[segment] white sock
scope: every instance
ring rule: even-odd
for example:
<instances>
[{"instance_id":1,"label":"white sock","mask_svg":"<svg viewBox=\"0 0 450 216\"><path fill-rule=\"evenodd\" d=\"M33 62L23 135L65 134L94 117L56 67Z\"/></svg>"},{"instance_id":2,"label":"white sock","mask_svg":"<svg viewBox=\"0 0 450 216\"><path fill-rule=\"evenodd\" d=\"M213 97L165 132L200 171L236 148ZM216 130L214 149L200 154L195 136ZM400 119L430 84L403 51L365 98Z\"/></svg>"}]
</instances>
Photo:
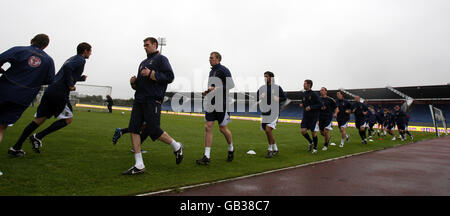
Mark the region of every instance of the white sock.
<instances>
[{"instance_id":1,"label":"white sock","mask_svg":"<svg viewBox=\"0 0 450 216\"><path fill-rule=\"evenodd\" d=\"M272 151L273 149L273 145L271 144L269 144L268 151Z\"/></svg>"},{"instance_id":2,"label":"white sock","mask_svg":"<svg viewBox=\"0 0 450 216\"><path fill-rule=\"evenodd\" d=\"M136 160L135 166L136 168L141 169L145 168L145 166L143 162L142 155L142 153L137 153L139 154L135 154L135 162Z\"/></svg>"},{"instance_id":3,"label":"white sock","mask_svg":"<svg viewBox=\"0 0 450 216\"><path fill-rule=\"evenodd\" d=\"M341 139L341 144L343 145L345 141L345 139Z\"/></svg>"},{"instance_id":4,"label":"white sock","mask_svg":"<svg viewBox=\"0 0 450 216\"><path fill-rule=\"evenodd\" d=\"M277 145L275 144L273 144L273 149L274 151L278 151Z\"/></svg>"},{"instance_id":5,"label":"white sock","mask_svg":"<svg viewBox=\"0 0 450 216\"><path fill-rule=\"evenodd\" d=\"M178 150L179 150L180 146L181 147L180 143L177 142L173 139L172 143L170 144L172 147L174 151L174 152Z\"/></svg>"},{"instance_id":6,"label":"white sock","mask_svg":"<svg viewBox=\"0 0 450 216\"><path fill-rule=\"evenodd\" d=\"M205 154L204 155L208 158L210 158L210 155L211 147L205 147Z\"/></svg>"},{"instance_id":7,"label":"white sock","mask_svg":"<svg viewBox=\"0 0 450 216\"><path fill-rule=\"evenodd\" d=\"M232 142L230 145L229 143L228 150L229 151L231 152L235 150L234 149Z\"/></svg>"}]
</instances>

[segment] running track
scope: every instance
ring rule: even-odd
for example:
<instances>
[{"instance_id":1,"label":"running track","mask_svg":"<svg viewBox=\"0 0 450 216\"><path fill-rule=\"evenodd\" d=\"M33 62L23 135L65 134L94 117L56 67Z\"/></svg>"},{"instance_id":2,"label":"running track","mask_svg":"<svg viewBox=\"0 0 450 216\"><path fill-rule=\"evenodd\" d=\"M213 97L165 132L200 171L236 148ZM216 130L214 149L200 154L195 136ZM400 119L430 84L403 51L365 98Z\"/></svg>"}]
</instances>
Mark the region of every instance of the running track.
<instances>
[{"instance_id":1,"label":"running track","mask_svg":"<svg viewBox=\"0 0 450 216\"><path fill-rule=\"evenodd\" d=\"M155 195L174 196L332 196L365 195L378 196L407 196L450 195L450 136L442 138L417 142L383 150L376 151L354 156L301 167L278 171L261 175L204 186L187 189L179 193L160 193Z\"/></svg>"}]
</instances>

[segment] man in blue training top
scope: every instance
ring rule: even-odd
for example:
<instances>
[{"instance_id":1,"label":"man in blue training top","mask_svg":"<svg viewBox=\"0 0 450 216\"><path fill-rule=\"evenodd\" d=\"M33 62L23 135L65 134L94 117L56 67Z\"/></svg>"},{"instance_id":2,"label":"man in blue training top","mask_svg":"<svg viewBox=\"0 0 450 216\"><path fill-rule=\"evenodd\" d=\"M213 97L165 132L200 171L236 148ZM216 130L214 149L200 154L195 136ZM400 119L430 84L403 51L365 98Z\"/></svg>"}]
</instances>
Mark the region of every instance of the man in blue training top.
<instances>
[{"instance_id":1,"label":"man in blue training top","mask_svg":"<svg viewBox=\"0 0 450 216\"><path fill-rule=\"evenodd\" d=\"M141 140L140 133L147 133L153 141L159 140L171 146L174 152L176 164L181 164L183 157L183 145L172 138L169 134L162 130L160 126L161 106L163 102L168 83L173 83L174 75L169 60L158 52L158 41L152 37L143 39L145 51L148 57L139 65L138 71L138 75L131 77L130 81L131 87L135 90L134 101L128 128L129 128L135 157L135 165L121 174L126 175L131 175L145 173L145 167L142 156L141 147ZM147 122L145 129L142 129L143 122Z\"/></svg>"},{"instance_id":2,"label":"man in blue training top","mask_svg":"<svg viewBox=\"0 0 450 216\"><path fill-rule=\"evenodd\" d=\"M351 108L352 105L345 99L344 100L343 92L339 90L336 95L338 100L336 102L337 104L337 108L334 115L338 124L341 134L341 141L340 148L344 147L344 144L345 140L348 144L349 140L349 136L346 132L346 128L349 120L350 120Z\"/></svg>"},{"instance_id":3,"label":"man in blue training top","mask_svg":"<svg viewBox=\"0 0 450 216\"><path fill-rule=\"evenodd\" d=\"M205 97L207 106L205 116L205 149L204 156L200 159L196 160L196 163L200 165L208 165L210 162L210 154L213 138L213 131L214 122L218 121L220 131L224 136L228 145L228 150L227 161L230 162L234 159L234 150L231 131L228 129L227 124L231 122L230 115L227 109L228 101L227 101L230 89L234 88L234 83L232 79L231 73L228 68L227 68L220 63L222 58L219 52L213 52L210 54L209 61L211 66L211 70L209 74L208 85L208 89L202 93Z\"/></svg>"},{"instance_id":4,"label":"man in blue training top","mask_svg":"<svg viewBox=\"0 0 450 216\"><path fill-rule=\"evenodd\" d=\"M378 124L377 133L378 137L386 135L386 131L384 129L384 124L385 126L384 120L385 122L384 115L384 111L382 107L380 105L376 113L376 119ZM381 131L381 135L380 133Z\"/></svg>"},{"instance_id":5,"label":"man in blue training top","mask_svg":"<svg viewBox=\"0 0 450 216\"><path fill-rule=\"evenodd\" d=\"M355 117L355 128L358 129L363 144L367 144L366 131L367 121L368 107L364 103L360 102L360 96L355 96L355 103L353 103L352 108L352 112L354 113Z\"/></svg>"},{"instance_id":6,"label":"man in blue training top","mask_svg":"<svg viewBox=\"0 0 450 216\"><path fill-rule=\"evenodd\" d=\"M268 151L265 158L270 158L277 155L279 151L277 146L272 132L276 127L280 111L280 106L281 102L286 101L287 97L280 85L275 84L274 75L271 71L266 71L264 74L266 84L260 87L257 92L257 100L262 102L259 104L261 112L261 128L266 134L268 141Z\"/></svg>"},{"instance_id":7,"label":"man in blue training top","mask_svg":"<svg viewBox=\"0 0 450 216\"><path fill-rule=\"evenodd\" d=\"M307 139L309 143L308 147L308 151L312 151L313 154L317 153L317 146L318 140L317 133L319 129L318 123L321 105L321 101L320 97L316 93L311 90L313 84L312 80L308 79L304 81L303 87L305 91L303 93L302 102L299 107L303 108L303 118L301 124L301 132L303 136ZM313 139L311 139L307 131L309 129L312 133ZM312 148L314 144L314 148Z\"/></svg>"},{"instance_id":8,"label":"man in blue training top","mask_svg":"<svg viewBox=\"0 0 450 216\"><path fill-rule=\"evenodd\" d=\"M368 109L369 109L367 117L368 123L368 135L369 141L373 141L372 139L372 135L374 131L373 127L377 122L377 118L375 108L373 106L369 106Z\"/></svg>"},{"instance_id":9,"label":"man in blue training top","mask_svg":"<svg viewBox=\"0 0 450 216\"><path fill-rule=\"evenodd\" d=\"M66 61L56 75L55 80L45 91L37 110L34 120L26 127L14 146L10 148L8 152L11 156L22 157L24 153L22 149L23 142L29 137L34 152L39 153L42 146L42 140L45 136L66 126L72 122L73 116L73 110L69 100L70 91L75 91L76 89L75 85L77 81L85 81L87 77L86 75L82 75L86 61L90 56L92 52L91 45L84 42L77 45L77 54ZM31 135L34 130L36 129L52 116L53 116L59 119L44 130L36 134Z\"/></svg>"},{"instance_id":10,"label":"man in blue training top","mask_svg":"<svg viewBox=\"0 0 450 216\"><path fill-rule=\"evenodd\" d=\"M400 136L401 140L404 141L406 140L405 135L406 131L407 119L406 113L401 110L399 105L395 105L394 108L394 113L395 119L394 117Z\"/></svg>"},{"instance_id":11,"label":"man in blue training top","mask_svg":"<svg viewBox=\"0 0 450 216\"><path fill-rule=\"evenodd\" d=\"M325 140L324 146L321 150L325 151L328 149L328 145L331 138L329 132L332 128L332 124L333 114L334 114L337 107L336 102L335 100L327 95L327 89L323 86L320 91L321 96L321 106L319 118L319 128L322 136L324 136Z\"/></svg>"},{"instance_id":12,"label":"man in blue training top","mask_svg":"<svg viewBox=\"0 0 450 216\"><path fill-rule=\"evenodd\" d=\"M390 109L388 108L384 108L384 119L385 119L384 123L384 127L386 132L393 136L392 140L396 140L395 133L394 134L395 126L395 118L394 114L392 114Z\"/></svg>"},{"instance_id":13,"label":"man in blue training top","mask_svg":"<svg viewBox=\"0 0 450 216\"><path fill-rule=\"evenodd\" d=\"M40 90L42 85L50 84L53 80L55 75L55 71L53 59L43 51L49 45L49 37L44 34L37 34L31 41L31 46L20 46L14 47L0 54L0 140L0 144L7 126L15 123L32 102ZM6 71L1 68L7 61L11 65Z\"/></svg>"}]
</instances>

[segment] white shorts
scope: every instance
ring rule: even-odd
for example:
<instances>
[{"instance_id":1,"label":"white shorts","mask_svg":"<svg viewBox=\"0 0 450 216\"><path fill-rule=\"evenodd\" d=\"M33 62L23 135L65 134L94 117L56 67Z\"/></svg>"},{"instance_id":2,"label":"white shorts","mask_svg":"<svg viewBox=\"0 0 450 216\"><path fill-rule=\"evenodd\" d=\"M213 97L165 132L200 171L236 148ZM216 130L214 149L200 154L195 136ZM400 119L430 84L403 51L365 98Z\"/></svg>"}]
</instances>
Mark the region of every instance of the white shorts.
<instances>
[{"instance_id":1,"label":"white shorts","mask_svg":"<svg viewBox=\"0 0 450 216\"><path fill-rule=\"evenodd\" d=\"M57 119L68 119L73 117L73 113L67 105L66 105L63 111L58 115Z\"/></svg>"},{"instance_id":2,"label":"white shorts","mask_svg":"<svg viewBox=\"0 0 450 216\"><path fill-rule=\"evenodd\" d=\"M265 131L265 127L268 126L272 128L272 129L276 129L277 122L278 120L278 116L275 120L270 123L261 123L261 128L259 128L263 131ZM261 116L261 122L265 122L263 120L264 116Z\"/></svg>"}]
</instances>

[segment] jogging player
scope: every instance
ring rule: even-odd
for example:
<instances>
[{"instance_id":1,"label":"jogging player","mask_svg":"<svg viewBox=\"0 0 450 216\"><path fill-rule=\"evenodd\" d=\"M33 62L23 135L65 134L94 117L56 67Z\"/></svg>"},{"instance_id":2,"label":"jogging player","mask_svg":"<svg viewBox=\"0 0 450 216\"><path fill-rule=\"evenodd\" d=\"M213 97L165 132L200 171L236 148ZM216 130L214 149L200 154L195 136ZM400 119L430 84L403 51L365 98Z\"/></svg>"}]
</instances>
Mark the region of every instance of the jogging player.
<instances>
[{"instance_id":1,"label":"jogging player","mask_svg":"<svg viewBox=\"0 0 450 216\"><path fill-rule=\"evenodd\" d=\"M70 91L75 91L76 89L75 85L77 81L85 81L87 77L86 75L82 75L86 61L90 56L92 52L91 45L84 42L77 45L77 54L66 61L56 75L55 80L45 91L37 110L37 112L34 119L24 130L14 146L10 148L8 154L15 156L20 156L18 153L27 137L29 137L34 152L39 153L42 146L42 139L49 134L58 130L66 126L72 122L73 116L73 110L69 100ZM58 119L48 127L39 133L31 135L33 131L45 122L45 121L52 116Z\"/></svg>"},{"instance_id":2,"label":"jogging player","mask_svg":"<svg viewBox=\"0 0 450 216\"><path fill-rule=\"evenodd\" d=\"M367 144L366 131L367 120L368 108L364 103L360 102L360 96L355 96L355 103L353 103L352 108L352 112L354 113L355 117L355 126L358 130L363 144Z\"/></svg>"},{"instance_id":3,"label":"jogging player","mask_svg":"<svg viewBox=\"0 0 450 216\"><path fill-rule=\"evenodd\" d=\"M404 141L406 140L405 135L407 120L406 113L401 110L399 105L395 105L397 106L394 106L394 114L395 118L394 118L402 141Z\"/></svg>"},{"instance_id":4,"label":"jogging player","mask_svg":"<svg viewBox=\"0 0 450 216\"><path fill-rule=\"evenodd\" d=\"M352 105L345 99L344 100L343 92L339 90L337 93L337 97L338 99L336 103L337 103L337 108L334 115L338 123L338 126L340 130L341 134L341 142L340 147L344 147L344 144L345 140L348 144L349 140L349 136L346 132L346 129L348 121L350 120L351 108Z\"/></svg>"},{"instance_id":5,"label":"jogging player","mask_svg":"<svg viewBox=\"0 0 450 216\"><path fill-rule=\"evenodd\" d=\"M3 138L3 135L8 126L14 124L28 107L41 89L41 85L46 85L52 83L55 75L55 69L53 59L43 50L49 45L49 37L44 34L38 34L31 39L31 46L19 46L13 47L0 54L0 140L0 144ZM1 68L6 62L10 62L10 66L6 71ZM19 148L16 153L21 155L26 154Z\"/></svg>"},{"instance_id":6,"label":"jogging player","mask_svg":"<svg viewBox=\"0 0 450 216\"><path fill-rule=\"evenodd\" d=\"M330 135L329 131L332 130L332 123L333 115L335 112L337 106L335 100L327 95L327 89L323 86L320 91L321 96L321 105L319 119L319 128L322 136L324 137L325 141L324 146L321 150L325 151L328 149L328 145L330 141Z\"/></svg>"},{"instance_id":7,"label":"jogging player","mask_svg":"<svg viewBox=\"0 0 450 216\"><path fill-rule=\"evenodd\" d=\"M321 101L320 97L316 93L311 90L313 84L312 80L308 79L304 81L303 87L305 91L303 93L302 102L299 107L303 108L303 118L301 124L301 132L303 136L307 139L309 143L308 147L308 151L312 151L313 154L317 153L317 144L318 142L317 133L319 129L318 123L321 106ZM311 139L307 131L310 130L312 135L313 139Z\"/></svg>"},{"instance_id":8,"label":"jogging player","mask_svg":"<svg viewBox=\"0 0 450 216\"><path fill-rule=\"evenodd\" d=\"M392 140L396 140L395 133L394 135L395 125L395 116L392 114L390 109L386 108L384 110L384 116L385 122L384 127L386 132L393 136Z\"/></svg>"},{"instance_id":9,"label":"jogging player","mask_svg":"<svg viewBox=\"0 0 450 216\"><path fill-rule=\"evenodd\" d=\"M260 87L257 93L257 101L261 101L260 105L261 113L261 128L266 134L268 142L268 151L265 158L270 158L277 155L279 151L274 138L272 131L276 129L276 125L278 120L280 109L280 103L287 99L285 94L283 90L279 85L275 84L274 75L272 72L268 71L264 73L264 76L266 84ZM273 106L274 110L271 109Z\"/></svg>"},{"instance_id":10,"label":"jogging player","mask_svg":"<svg viewBox=\"0 0 450 216\"><path fill-rule=\"evenodd\" d=\"M183 155L183 145L177 142L160 128L161 105L163 101L168 84L174 81L174 75L170 64L167 58L158 52L158 42L154 37L149 37L143 40L144 44L144 49L148 57L140 63L137 76L131 77L130 84L135 91L134 100L129 126L135 159L135 165L121 174L128 175L140 174L145 172L145 167L142 156L141 147L141 139L140 134L143 122L148 122L145 129L153 141L159 140L171 146L175 154L176 164L182 163Z\"/></svg>"},{"instance_id":11,"label":"jogging player","mask_svg":"<svg viewBox=\"0 0 450 216\"><path fill-rule=\"evenodd\" d=\"M219 52L212 52L209 58L209 62L212 68L209 74L208 85L208 89L203 94L205 97L207 106L205 116L205 147L204 156L200 159L196 160L196 163L200 165L207 165L210 163L211 153L210 155L213 138L213 131L214 121L218 122L220 131L224 136L228 145L228 150L227 161L230 162L234 159L234 149L231 132L226 125L231 121L229 112L227 110L227 100L230 89L234 88L234 83L229 69L224 66L220 63L222 58Z\"/></svg>"},{"instance_id":12,"label":"jogging player","mask_svg":"<svg viewBox=\"0 0 450 216\"><path fill-rule=\"evenodd\" d=\"M372 139L372 135L374 131L373 127L377 122L376 112L373 106L369 106L368 109L369 110L367 116L368 129L369 141L373 141Z\"/></svg>"}]
</instances>

